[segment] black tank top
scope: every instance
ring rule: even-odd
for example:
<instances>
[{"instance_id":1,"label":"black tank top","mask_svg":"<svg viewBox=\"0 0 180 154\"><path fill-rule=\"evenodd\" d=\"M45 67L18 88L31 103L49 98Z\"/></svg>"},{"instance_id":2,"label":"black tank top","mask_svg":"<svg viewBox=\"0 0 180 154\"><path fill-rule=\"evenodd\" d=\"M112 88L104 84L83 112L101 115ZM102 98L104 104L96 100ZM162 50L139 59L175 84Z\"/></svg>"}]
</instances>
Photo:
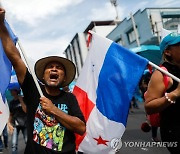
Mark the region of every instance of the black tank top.
<instances>
[{"instance_id":1,"label":"black tank top","mask_svg":"<svg viewBox=\"0 0 180 154\"><path fill-rule=\"evenodd\" d=\"M180 98L177 99L175 104L172 104L165 109L161 112L161 116L160 127L163 128L169 128L173 127L174 128L180 128ZM180 78L180 68L177 68L179 67L173 65L166 62L162 64L163 66L167 68L168 72L169 72L179 78ZM178 82L174 80L173 79L173 84L166 92L168 93L176 89L178 85Z\"/></svg>"}]
</instances>

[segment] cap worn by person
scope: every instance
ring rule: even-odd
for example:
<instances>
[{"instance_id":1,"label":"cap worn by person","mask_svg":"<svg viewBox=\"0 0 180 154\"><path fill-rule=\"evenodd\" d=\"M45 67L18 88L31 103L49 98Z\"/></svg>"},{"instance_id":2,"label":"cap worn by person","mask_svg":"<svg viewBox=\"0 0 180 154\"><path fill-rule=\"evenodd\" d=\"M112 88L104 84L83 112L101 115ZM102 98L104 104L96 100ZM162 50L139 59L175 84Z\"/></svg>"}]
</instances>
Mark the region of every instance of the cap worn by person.
<instances>
[{"instance_id":1,"label":"cap worn by person","mask_svg":"<svg viewBox=\"0 0 180 154\"><path fill-rule=\"evenodd\" d=\"M163 38L160 44L160 50L162 55L163 53L165 50L165 48L166 50L168 46L173 45L180 43L180 34L173 32L169 34Z\"/></svg>"},{"instance_id":2,"label":"cap worn by person","mask_svg":"<svg viewBox=\"0 0 180 154\"><path fill-rule=\"evenodd\" d=\"M74 63L67 59L62 57L54 56L51 56L47 57L40 59L35 63L35 68L34 66L35 72L35 73L38 79L43 83L44 83L43 77L45 68L50 62L56 62L60 63L64 66L66 78L66 81L62 83L61 87L64 87L70 84L73 80L75 76L76 70Z\"/></svg>"}]
</instances>

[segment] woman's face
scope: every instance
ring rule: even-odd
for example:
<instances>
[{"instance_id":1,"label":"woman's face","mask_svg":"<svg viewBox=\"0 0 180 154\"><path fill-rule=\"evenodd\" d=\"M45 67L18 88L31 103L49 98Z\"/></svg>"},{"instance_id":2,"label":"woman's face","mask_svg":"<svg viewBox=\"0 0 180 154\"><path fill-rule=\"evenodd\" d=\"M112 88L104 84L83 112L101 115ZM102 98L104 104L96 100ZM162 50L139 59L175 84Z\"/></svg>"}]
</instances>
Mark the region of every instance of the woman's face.
<instances>
[{"instance_id":1,"label":"woman's face","mask_svg":"<svg viewBox=\"0 0 180 154\"><path fill-rule=\"evenodd\" d=\"M180 43L174 45L172 45L168 47L168 48L165 52L166 55L172 58L172 63L173 63L178 66L180 67Z\"/></svg>"},{"instance_id":2,"label":"woman's face","mask_svg":"<svg viewBox=\"0 0 180 154\"><path fill-rule=\"evenodd\" d=\"M16 90L12 90L10 91L12 96L14 96L14 97L18 95L18 91Z\"/></svg>"}]
</instances>

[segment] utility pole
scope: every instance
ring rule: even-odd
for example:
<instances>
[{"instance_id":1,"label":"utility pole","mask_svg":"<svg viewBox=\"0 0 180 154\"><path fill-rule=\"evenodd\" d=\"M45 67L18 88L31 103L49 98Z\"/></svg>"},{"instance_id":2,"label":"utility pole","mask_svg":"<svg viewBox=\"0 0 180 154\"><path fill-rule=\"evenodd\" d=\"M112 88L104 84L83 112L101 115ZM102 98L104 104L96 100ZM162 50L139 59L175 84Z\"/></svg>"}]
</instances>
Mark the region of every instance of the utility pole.
<instances>
[{"instance_id":1,"label":"utility pole","mask_svg":"<svg viewBox=\"0 0 180 154\"><path fill-rule=\"evenodd\" d=\"M137 30L135 21L133 16L131 12L130 15L131 18L134 31L137 44L138 48L140 45L140 44L138 32Z\"/></svg>"},{"instance_id":2,"label":"utility pole","mask_svg":"<svg viewBox=\"0 0 180 154\"><path fill-rule=\"evenodd\" d=\"M116 18L115 18L118 22L119 18L117 7L118 3L117 5L117 0L110 0L111 4L114 6L116 13Z\"/></svg>"}]
</instances>

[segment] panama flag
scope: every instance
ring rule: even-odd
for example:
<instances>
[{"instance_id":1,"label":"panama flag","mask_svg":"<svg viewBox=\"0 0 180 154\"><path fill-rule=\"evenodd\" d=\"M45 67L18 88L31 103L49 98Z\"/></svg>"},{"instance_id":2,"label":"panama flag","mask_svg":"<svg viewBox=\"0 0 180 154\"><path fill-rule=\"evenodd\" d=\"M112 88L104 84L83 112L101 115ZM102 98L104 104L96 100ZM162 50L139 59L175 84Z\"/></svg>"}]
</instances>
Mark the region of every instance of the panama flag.
<instances>
[{"instance_id":1,"label":"panama flag","mask_svg":"<svg viewBox=\"0 0 180 154\"><path fill-rule=\"evenodd\" d=\"M5 98L5 92L8 86L10 81L11 75L12 66L11 63L5 54L4 51L1 41L0 42L0 134L1 134L8 120L9 114L9 112L7 102ZM13 40L15 44L17 40L17 37L15 36L10 28L10 27L6 21L5 20L5 24L7 28L12 40Z\"/></svg>"},{"instance_id":2,"label":"panama flag","mask_svg":"<svg viewBox=\"0 0 180 154\"><path fill-rule=\"evenodd\" d=\"M81 109L85 117L86 123L86 133L82 136L76 136L77 150L86 153L90 154L94 153L99 154L114 153L118 150L119 142L125 130L128 114L130 102L140 79L147 65L148 61L126 49L106 38L104 38L92 32L92 40L88 55L79 77L73 91L79 103Z\"/></svg>"}]
</instances>

